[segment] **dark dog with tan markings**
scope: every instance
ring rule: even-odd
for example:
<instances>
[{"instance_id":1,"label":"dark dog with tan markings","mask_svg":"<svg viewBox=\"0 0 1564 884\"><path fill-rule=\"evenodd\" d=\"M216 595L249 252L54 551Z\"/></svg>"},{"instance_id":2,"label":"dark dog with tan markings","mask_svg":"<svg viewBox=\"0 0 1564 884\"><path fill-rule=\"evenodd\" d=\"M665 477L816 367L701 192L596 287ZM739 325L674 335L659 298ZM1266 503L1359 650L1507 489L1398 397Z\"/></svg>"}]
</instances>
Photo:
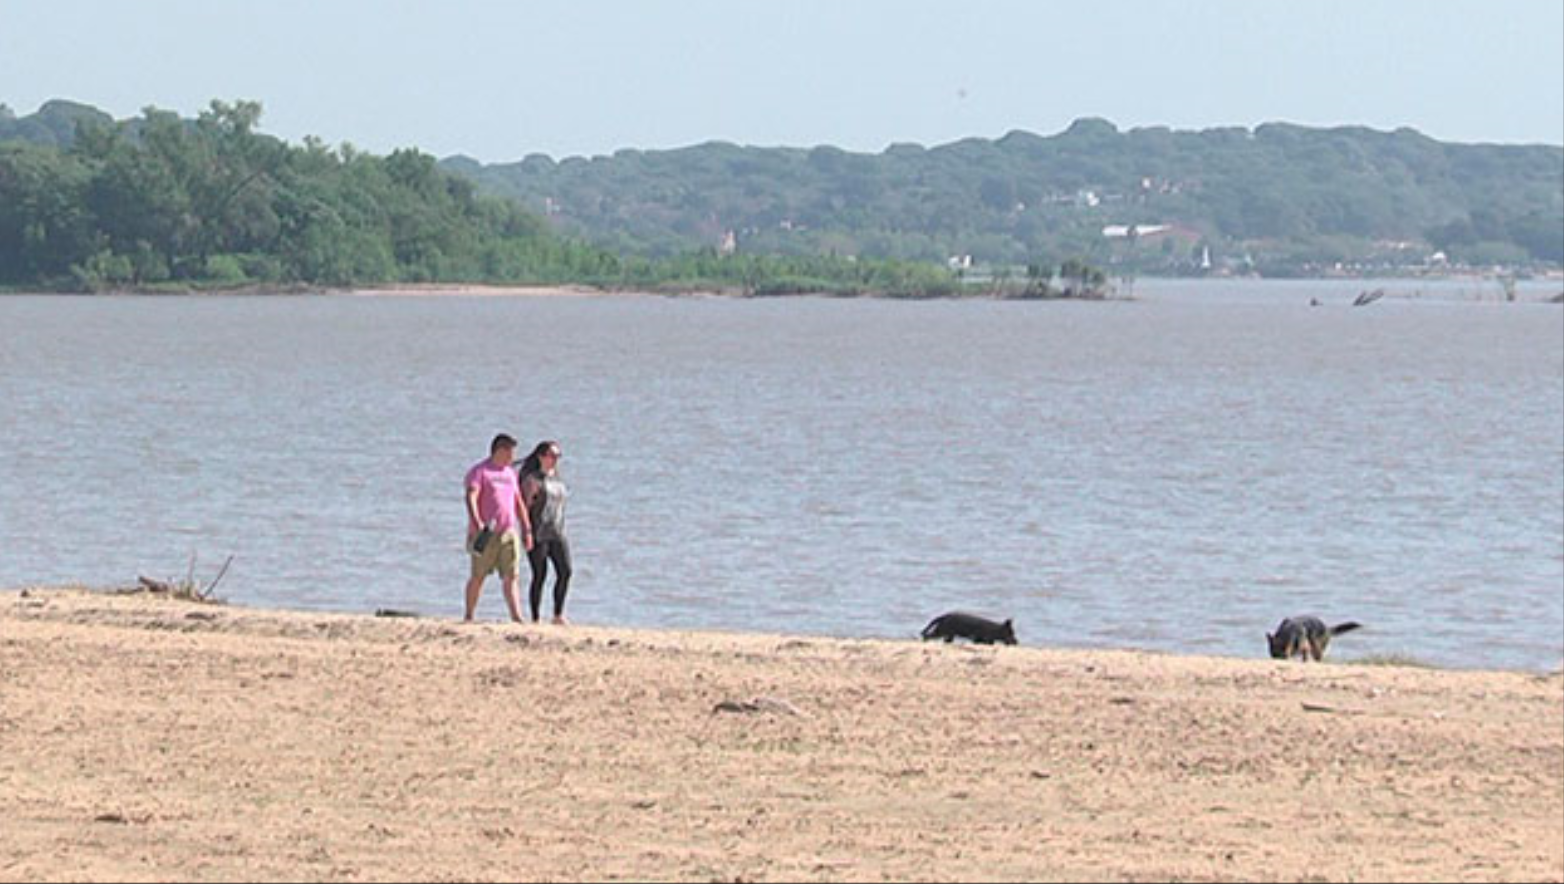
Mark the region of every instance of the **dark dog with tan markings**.
<instances>
[{"instance_id":1,"label":"dark dog with tan markings","mask_svg":"<svg viewBox=\"0 0 1564 884\"><path fill-rule=\"evenodd\" d=\"M1287 659L1299 657L1305 660L1321 661L1332 638L1343 633L1362 628L1357 622L1347 622L1330 628L1318 618L1310 616L1284 619L1275 632L1266 634L1271 656L1276 659Z\"/></svg>"}]
</instances>

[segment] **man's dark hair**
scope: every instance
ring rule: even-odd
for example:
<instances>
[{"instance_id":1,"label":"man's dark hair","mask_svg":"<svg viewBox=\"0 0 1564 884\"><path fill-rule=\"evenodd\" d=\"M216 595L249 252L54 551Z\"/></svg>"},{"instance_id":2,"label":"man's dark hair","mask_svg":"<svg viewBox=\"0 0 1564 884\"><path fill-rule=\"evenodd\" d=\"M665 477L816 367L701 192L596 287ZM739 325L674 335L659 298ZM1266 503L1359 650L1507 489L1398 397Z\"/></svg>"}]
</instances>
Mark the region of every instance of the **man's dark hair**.
<instances>
[{"instance_id":1,"label":"man's dark hair","mask_svg":"<svg viewBox=\"0 0 1564 884\"><path fill-rule=\"evenodd\" d=\"M517 440L507 434L501 433L494 437L490 450L491 455L495 453L502 448L507 448L514 449L518 445Z\"/></svg>"}]
</instances>

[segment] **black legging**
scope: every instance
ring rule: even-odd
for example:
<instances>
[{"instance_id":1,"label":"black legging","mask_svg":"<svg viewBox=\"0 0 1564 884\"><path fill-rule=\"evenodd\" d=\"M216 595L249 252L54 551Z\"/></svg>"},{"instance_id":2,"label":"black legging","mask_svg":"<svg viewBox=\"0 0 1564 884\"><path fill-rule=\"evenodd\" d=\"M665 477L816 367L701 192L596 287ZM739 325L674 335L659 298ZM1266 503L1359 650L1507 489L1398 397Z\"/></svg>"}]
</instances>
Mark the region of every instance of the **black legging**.
<instances>
[{"instance_id":1,"label":"black legging","mask_svg":"<svg viewBox=\"0 0 1564 884\"><path fill-rule=\"evenodd\" d=\"M532 574L529 598L533 621L539 620L543 585L546 579L548 562L552 561L555 571L555 581L553 593L555 618L562 616L568 587L572 572L571 557L567 539L563 537L536 541L527 555Z\"/></svg>"}]
</instances>

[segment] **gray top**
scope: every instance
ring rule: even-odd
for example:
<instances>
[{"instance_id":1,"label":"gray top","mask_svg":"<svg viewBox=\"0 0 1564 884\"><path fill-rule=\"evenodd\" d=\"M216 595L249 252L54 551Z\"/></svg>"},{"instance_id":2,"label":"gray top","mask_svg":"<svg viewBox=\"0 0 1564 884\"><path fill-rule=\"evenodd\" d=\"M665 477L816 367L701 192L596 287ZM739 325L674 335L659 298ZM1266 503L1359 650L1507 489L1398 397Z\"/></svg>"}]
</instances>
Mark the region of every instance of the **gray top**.
<instances>
[{"instance_id":1,"label":"gray top","mask_svg":"<svg viewBox=\"0 0 1564 884\"><path fill-rule=\"evenodd\" d=\"M557 475L550 476L535 470L522 478L522 496L527 505L535 541L545 541L566 538L565 506L569 491L562 479Z\"/></svg>"}]
</instances>

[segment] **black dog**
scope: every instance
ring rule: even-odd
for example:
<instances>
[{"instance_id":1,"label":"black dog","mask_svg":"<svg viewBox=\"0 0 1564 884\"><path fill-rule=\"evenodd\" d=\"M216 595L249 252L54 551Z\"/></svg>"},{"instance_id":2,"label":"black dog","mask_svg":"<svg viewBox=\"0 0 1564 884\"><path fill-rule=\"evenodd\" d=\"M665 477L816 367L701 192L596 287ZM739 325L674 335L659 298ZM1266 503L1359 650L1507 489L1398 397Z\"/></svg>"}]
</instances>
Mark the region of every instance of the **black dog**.
<instances>
[{"instance_id":1,"label":"black dog","mask_svg":"<svg viewBox=\"0 0 1564 884\"><path fill-rule=\"evenodd\" d=\"M1319 618L1312 617L1285 618L1274 633L1266 634L1271 657L1278 659L1286 659L1296 656L1308 660L1321 661L1332 637L1360 628L1360 624L1352 621L1328 628Z\"/></svg>"},{"instance_id":2,"label":"black dog","mask_svg":"<svg viewBox=\"0 0 1564 884\"><path fill-rule=\"evenodd\" d=\"M969 639L977 644L989 645L998 642L1011 645L1017 644L1012 621L1008 619L1001 624L978 616L957 612L951 612L936 618L921 632L922 639L943 638L948 644L958 637Z\"/></svg>"}]
</instances>

